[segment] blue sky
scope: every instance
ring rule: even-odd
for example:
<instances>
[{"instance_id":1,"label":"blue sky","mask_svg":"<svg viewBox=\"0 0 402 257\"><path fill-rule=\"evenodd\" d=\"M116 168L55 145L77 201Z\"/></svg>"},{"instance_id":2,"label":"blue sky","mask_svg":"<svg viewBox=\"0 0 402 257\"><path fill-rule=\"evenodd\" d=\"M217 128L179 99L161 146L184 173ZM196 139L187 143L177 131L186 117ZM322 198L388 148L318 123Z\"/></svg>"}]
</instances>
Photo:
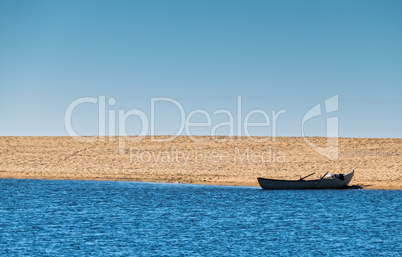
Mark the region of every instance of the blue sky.
<instances>
[{"instance_id":1,"label":"blue sky","mask_svg":"<svg viewBox=\"0 0 402 257\"><path fill-rule=\"evenodd\" d=\"M149 116L151 98L164 97L175 99L183 106L186 114L201 108L211 115L213 124L225 121L225 116L212 114L216 109L227 109L236 116L238 95L242 97L242 119L250 110L261 109L270 114L272 110L287 110L278 120L277 136L301 136L301 120L308 110L333 95L339 95L338 115L340 137L402 137L402 1L63 1L0 1L0 132L1 136L67 135L64 124L65 111L71 102L81 97L112 97L117 101L114 106L107 106L107 111L139 109ZM73 112L73 128L81 135L94 135L98 133L98 114L96 104L83 104ZM177 131L179 115L176 107L162 102L156 113L156 134L171 134ZM309 121L305 128L309 136L326 136L326 114ZM129 134L138 134L141 123L137 116L127 119L126 129ZM251 135L272 135L272 128L256 128ZM194 134L208 134L208 128L201 128ZM206 119L201 115L191 120L200 122ZM261 122L263 117L256 115L251 120Z\"/></svg>"}]
</instances>

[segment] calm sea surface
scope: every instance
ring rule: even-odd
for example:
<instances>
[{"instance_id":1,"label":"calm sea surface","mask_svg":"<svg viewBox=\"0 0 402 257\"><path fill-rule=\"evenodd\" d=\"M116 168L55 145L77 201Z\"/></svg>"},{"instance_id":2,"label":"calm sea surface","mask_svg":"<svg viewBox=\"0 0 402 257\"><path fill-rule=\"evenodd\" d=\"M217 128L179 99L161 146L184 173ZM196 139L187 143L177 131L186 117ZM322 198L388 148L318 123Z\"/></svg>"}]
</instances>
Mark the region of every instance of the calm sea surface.
<instances>
[{"instance_id":1,"label":"calm sea surface","mask_svg":"<svg viewBox=\"0 0 402 257\"><path fill-rule=\"evenodd\" d=\"M320 255L365 256L381 255L386 256L402 256L402 191L330 190L287 191L264 191L258 188L122 182L84 181L28 180L0 179L0 254L6 256L55 256L112 255L123 256L144 255L165 256L210 255L214 256L229 255L256 255L265 256L269 255L314 256Z\"/></svg>"}]
</instances>

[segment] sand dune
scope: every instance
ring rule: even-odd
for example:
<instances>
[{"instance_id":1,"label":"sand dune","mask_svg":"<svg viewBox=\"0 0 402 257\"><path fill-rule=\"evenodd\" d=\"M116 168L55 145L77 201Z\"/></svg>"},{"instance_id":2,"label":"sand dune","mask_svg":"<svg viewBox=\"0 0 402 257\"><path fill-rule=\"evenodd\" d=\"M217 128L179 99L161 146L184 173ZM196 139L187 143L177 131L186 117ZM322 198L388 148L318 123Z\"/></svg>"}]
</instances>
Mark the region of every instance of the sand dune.
<instances>
[{"instance_id":1,"label":"sand dune","mask_svg":"<svg viewBox=\"0 0 402 257\"><path fill-rule=\"evenodd\" d=\"M339 138L339 157L336 161L330 160L308 147L302 138L292 137L266 138L252 138L266 142L252 142L248 138L210 137L196 137L191 139L182 135L169 142L154 142L169 139L165 135L153 138L149 137L116 138L112 142L108 137L104 139L94 138L95 142L80 142L70 137L0 137L0 178L53 179L149 181L205 184L258 186L256 178L260 176L281 179L295 179L313 172L317 173L311 178L317 178L326 172L335 173L346 173L355 168L355 176L350 184L370 189L402 189L402 139ZM325 147L325 138L310 138L311 142ZM139 142L130 142L141 139Z\"/></svg>"}]
</instances>

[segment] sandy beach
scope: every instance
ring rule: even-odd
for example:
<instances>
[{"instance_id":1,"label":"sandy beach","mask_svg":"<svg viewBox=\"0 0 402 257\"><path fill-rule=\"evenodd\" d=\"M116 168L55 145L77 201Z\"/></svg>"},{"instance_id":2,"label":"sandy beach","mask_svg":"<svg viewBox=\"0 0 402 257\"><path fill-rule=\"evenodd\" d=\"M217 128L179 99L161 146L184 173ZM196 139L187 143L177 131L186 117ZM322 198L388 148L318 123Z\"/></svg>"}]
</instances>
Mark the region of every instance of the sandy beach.
<instances>
[{"instance_id":1,"label":"sandy beach","mask_svg":"<svg viewBox=\"0 0 402 257\"><path fill-rule=\"evenodd\" d=\"M178 137L170 141L168 136L159 136L155 137L105 138L89 137L84 139L94 142L81 142L69 137L0 137L0 178L42 179L95 180L113 180L203 184L222 185L258 186L256 177L265 177L281 179L297 179L310 173L315 172L311 178L317 178L326 173L346 173L355 169L355 175L350 185L360 186L366 189L402 189L402 139L346 138L339 138L339 156L336 161L330 160L309 148L302 138L294 137L262 138L252 138L266 142L254 142L247 138L227 137L212 138L208 137L196 137L192 139L185 136ZM314 144L325 146L325 138L309 138Z\"/></svg>"}]
</instances>

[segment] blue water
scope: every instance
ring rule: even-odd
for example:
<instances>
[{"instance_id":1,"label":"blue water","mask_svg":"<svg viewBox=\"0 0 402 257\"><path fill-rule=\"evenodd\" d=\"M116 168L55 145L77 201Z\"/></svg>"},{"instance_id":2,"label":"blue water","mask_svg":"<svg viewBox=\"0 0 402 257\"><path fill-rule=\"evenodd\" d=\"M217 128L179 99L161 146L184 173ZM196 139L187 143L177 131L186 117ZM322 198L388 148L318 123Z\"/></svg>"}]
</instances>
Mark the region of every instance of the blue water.
<instances>
[{"instance_id":1,"label":"blue water","mask_svg":"<svg viewBox=\"0 0 402 257\"><path fill-rule=\"evenodd\" d=\"M401 256L402 250L402 193L398 191L340 190L266 191L256 188L123 182L34 180L21 180L1 179L0 184L0 254L6 256L62 256L105 255L128 256L136 255L173 256L201 255L226 256L252 255L263 256L271 255L310 256L324 255L331 256L370 256L374 255Z\"/></svg>"}]
</instances>

